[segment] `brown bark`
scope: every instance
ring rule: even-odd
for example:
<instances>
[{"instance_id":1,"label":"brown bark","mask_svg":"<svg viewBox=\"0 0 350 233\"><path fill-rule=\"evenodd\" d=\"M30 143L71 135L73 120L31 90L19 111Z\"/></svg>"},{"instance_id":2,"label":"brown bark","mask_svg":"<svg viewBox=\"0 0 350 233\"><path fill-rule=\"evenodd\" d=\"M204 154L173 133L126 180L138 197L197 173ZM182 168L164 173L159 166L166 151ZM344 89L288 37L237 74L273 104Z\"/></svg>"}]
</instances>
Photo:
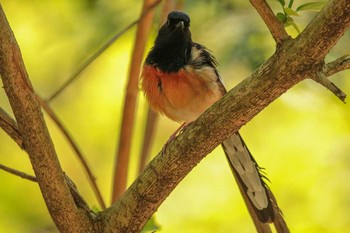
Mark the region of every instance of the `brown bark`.
<instances>
[{"instance_id":1,"label":"brown bark","mask_svg":"<svg viewBox=\"0 0 350 233\"><path fill-rule=\"evenodd\" d=\"M227 137L249 121L269 104L297 83L324 70L324 58L329 51L350 26L350 6L347 0L332 0L328 4L296 39L287 39L280 43L274 55L255 72L232 90L194 122L182 133L167 145L163 152L154 158L144 171L120 199L112 206L99 214L95 220L88 209L83 208L84 204L75 202L73 197L79 194L70 191L65 177L60 166L37 99L27 75L18 46L0 6L0 72L5 91L9 99L18 125L1 114L2 129L11 125L7 130L12 138L19 137L23 142L21 144L29 155L35 174L48 209L55 223L61 232L139 232L150 217L183 178L211 151Z\"/></svg>"},{"instance_id":2,"label":"brown bark","mask_svg":"<svg viewBox=\"0 0 350 233\"><path fill-rule=\"evenodd\" d=\"M76 205L67 184L46 125L40 107L24 66L20 50L0 5L0 72L5 91L9 100L18 125L18 129L23 141L23 146L28 154L45 202L55 224L63 232L94 232L92 222L90 216L79 209Z\"/></svg>"},{"instance_id":3,"label":"brown bark","mask_svg":"<svg viewBox=\"0 0 350 233\"><path fill-rule=\"evenodd\" d=\"M118 147L116 155L116 162L113 180L112 203L113 203L124 194L126 187L129 164L131 141L135 118L136 104L138 93L138 81L140 74L140 69L147 39L151 26L154 14L153 6L160 0L144 0L142 13L143 17L138 25L130 69L124 104L122 123L120 134Z\"/></svg>"},{"instance_id":4,"label":"brown bark","mask_svg":"<svg viewBox=\"0 0 350 233\"><path fill-rule=\"evenodd\" d=\"M232 90L188 127L174 140L167 145L163 152L157 155L119 201L102 213L106 226L106 232L139 232L147 220L177 185L200 161L229 135L248 122L263 109L285 92L299 82L322 70L324 57L350 26L350 6L347 0L333 0L321 11L304 31L295 40L287 38L277 49L274 55L255 72Z\"/></svg>"}]
</instances>

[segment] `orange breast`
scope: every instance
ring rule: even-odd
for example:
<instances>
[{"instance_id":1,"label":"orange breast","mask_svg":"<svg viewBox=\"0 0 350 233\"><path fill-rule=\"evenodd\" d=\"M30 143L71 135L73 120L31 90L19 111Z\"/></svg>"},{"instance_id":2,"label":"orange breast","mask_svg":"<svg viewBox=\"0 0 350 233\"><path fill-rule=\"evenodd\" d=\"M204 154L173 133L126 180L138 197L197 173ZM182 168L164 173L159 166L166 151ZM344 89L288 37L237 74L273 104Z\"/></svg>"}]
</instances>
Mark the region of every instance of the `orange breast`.
<instances>
[{"instance_id":1,"label":"orange breast","mask_svg":"<svg viewBox=\"0 0 350 233\"><path fill-rule=\"evenodd\" d=\"M163 72L156 68L151 66L144 66L142 76L142 88L152 108L164 114L168 117L176 121L190 122L194 120L216 101L223 95L222 84L217 82L216 74L213 69L206 72L188 67L182 68L178 72L168 73Z\"/></svg>"}]
</instances>

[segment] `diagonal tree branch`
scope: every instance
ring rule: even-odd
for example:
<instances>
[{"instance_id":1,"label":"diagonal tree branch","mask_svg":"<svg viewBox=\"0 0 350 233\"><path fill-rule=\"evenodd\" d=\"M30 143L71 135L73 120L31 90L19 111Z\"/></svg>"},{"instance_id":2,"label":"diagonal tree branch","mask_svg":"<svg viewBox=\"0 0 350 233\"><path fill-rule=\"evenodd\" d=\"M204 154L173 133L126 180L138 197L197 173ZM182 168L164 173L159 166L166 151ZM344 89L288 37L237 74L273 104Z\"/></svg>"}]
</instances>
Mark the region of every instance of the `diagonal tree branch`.
<instances>
[{"instance_id":1,"label":"diagonal tree branch","mask_svg":"<svg viewBox=\"0 0 350 233\"><path fill-rule=\"evenodd\" d=\"M250 0L251 3L257 11L269 29L271 33L272 36L278 45L279 44L283 42L283 41L288 39L290 37L289 36L285 30L283 23L280 22L277 18L272 10L265 0Z\"/></svg>"},{"instance_id":2,"label":"diagonal tree branch","mask_svg":"<svg viewBox=\"0 0 350 233\"><path fill-rule=\"evenodd\" d=\"M80 210L75 203L65 179L41 111L39 102L37 100L23 63L21 53L7 20L0 4L0 72L5 91L7 95L18 125L19 132L22 137L24 146L29 156L36 177L47 207L55 223L60 231L65 232L94 232L94 227L90 213Z\"/></svg>"},{"instance_id":3,"label":"diagonal tree branch","mask_svg":"<svg viewBox=\"0 0 350 233\"><path fill-rule=\"evenodd\" d=\"M126 192L124 196L110 208L101 213L107 232L138 232L153 213L177 185L201 160L227 137L249 121L263 109L297 83L318 72L322 69L325 56L350 26L350 6L347 0L331 0L309 25L295 40L287 39L278 48L274 55L255 72L228 93L181 133L177 138L167 144L162 153L158 154Z\"/></svg>"}]
</instances>

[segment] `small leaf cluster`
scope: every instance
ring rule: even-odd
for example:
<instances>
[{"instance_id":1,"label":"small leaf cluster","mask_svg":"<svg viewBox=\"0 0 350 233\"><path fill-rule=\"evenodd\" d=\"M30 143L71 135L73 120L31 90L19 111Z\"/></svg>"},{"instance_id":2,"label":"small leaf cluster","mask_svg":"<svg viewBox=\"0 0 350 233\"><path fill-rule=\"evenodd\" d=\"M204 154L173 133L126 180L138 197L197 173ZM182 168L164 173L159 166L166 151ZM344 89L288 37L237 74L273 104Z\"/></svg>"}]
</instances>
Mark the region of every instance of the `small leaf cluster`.
<instances>
[{"instance_id":1,"label":"small leaf cluster","mask_svg":"<svg viewBox=\"0 0 350 233\"><path fill-rule=\"evenodd\" d=\"M287 5L285 0L275 0L277 1L281 4L283 11L276 14L276 16L280 22L281 21L284 25L285 27L292 26L299 34L300 32L299 27L298 27L293 18L293 17L298 16L300 12L305 11L319 11L323 8L326 3L326 1L322 1L312 2L305 3L298 6L297 7L293 6L294 2L294 0L289 0L289 2Z\"/></svg>"}]
</instances>

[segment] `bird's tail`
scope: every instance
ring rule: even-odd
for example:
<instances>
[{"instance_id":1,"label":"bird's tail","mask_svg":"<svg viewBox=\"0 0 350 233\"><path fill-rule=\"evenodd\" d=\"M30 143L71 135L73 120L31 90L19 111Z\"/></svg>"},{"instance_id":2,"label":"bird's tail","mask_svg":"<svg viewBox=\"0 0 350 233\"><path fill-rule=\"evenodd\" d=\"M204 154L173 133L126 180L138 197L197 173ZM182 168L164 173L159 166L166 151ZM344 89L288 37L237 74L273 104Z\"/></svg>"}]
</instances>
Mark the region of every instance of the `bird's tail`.
<instances>
[{"instance_id":1,"label":"bird's tail","mask_svg":"<svg viewBox=\"0 0 350 233\"><path fill-rule=\"evenodd\" d=\"M285 222L281 211L277 205L274 195L265 182L267 178L263 173L262 168L260 168L252 156L239 133L234 133L222 143L222 145L229 163L231 169L236 180L249 212L255 224L256 228L260 228L260 232L271 232L270 228L268 223L274 223L276 229L278 233L289 233L289 230Z\"/></svg>"}]
</instances>

